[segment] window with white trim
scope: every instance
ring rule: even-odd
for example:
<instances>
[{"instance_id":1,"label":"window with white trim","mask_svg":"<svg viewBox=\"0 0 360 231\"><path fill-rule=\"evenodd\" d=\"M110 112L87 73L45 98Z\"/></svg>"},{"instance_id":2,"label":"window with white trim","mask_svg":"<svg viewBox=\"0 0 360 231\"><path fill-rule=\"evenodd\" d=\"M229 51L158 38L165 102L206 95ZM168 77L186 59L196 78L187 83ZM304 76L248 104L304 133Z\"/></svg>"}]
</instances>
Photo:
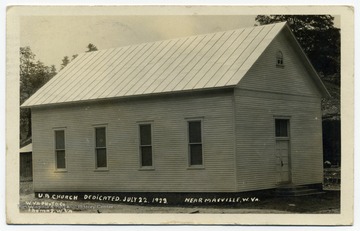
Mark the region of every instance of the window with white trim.
<instances>
[{"instance_id":1,"label":"window with white trim","mask_svg":"<svg viewBox=\"0 0 360 231\"><path fill-rule=\"evenodd\" d=\"M149 123L145 124L139 124L139 133L140 133L139 137L140 141L139 141L140 161L140 166L143 167L152 167L153 165L152 143L152 125Z\"/></svg>"},{"instance_id":2,"label":"window with white trim","mask_svg":"<svg viewBox=\"0 0 360 231\"><path fill-rule=\"evenodd\" d=\"M66 169L66 165L65 146L65 130L55 130L55 161L56 169L57 169L61 170Z\"/></svg>"},{"instance_id":3,"label":"window with white trim","mask_svg":"<svg viewBox=\"0 0 360 231\"><path fill-rule=\"evenodd\" d=\"M189 120L188 122L187 120L188 128L188 140L189 160L189 165L192 166L202 166L203 164L203 155L202 134L202 120Z\"/></svg>"},{"instance_id":4,"label":"window with white trim","mask_svg":"<svg viewBox=\"0 0 360 231\"><path fill-rule=\"evenodd\" d=\"M96 163L96 168L107 168L107 156L106 137L106 127L104 126L102 127L95 127L95 143Z\"/></svg>"}]
</instances>

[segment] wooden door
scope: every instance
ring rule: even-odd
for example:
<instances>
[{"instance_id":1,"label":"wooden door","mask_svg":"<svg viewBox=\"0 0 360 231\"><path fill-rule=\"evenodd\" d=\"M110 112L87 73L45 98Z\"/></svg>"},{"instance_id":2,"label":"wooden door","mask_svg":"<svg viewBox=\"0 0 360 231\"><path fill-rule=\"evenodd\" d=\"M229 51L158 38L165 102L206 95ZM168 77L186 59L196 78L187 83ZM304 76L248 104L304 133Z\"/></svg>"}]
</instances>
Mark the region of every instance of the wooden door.
<instances>
[{"instance_id":1,"label":"wooden door","mask_svg":"<svg viewBox=\"0 0 360 231\"><path fill-rule=\"evenodd\" d=\"M277 165L278 179L278 183L285 183L290 182L290 175L289 156L289 140L277 140L276 143L276 149Z\"/></svg>"},{"instance_id":2,"label":"wooden door","mask_svg":"<svg viewBox=\"0 0 360 231\"><path fill-rule=\"evenodd\" d=\"M290 183L291 181L291 177L290 154L290 133L289 129L290 125L290 120L281 118L282 119L275 119L275 147L276 163L277 177L277 181L279 184L286 183Z\"/></svg>"}]
</instances>

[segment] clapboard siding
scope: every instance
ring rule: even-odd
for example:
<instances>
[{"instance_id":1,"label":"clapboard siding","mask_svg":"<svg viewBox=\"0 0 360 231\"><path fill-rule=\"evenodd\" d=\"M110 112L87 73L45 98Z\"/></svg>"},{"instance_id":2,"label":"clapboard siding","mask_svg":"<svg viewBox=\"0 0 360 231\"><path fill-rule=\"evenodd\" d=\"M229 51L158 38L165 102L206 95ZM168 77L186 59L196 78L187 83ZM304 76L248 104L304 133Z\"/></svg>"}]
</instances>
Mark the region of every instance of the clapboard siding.
<instances>
[{"instance_id":1,"label":"clapboard siding","mask_svg":"<svg viewBox=\"0 0 360 231\"><path fill-rule=\"evenodd\" d=\"M186 96L156 97L147 99L114 101L105 103L83 104L33 109L33 120L34 186L35 191L126 191L203 192L235 191L234 148L233 101L232 92L204 94L195 94ZM203 117L203 126L204 169L188 169L188 161L186 129L186 118ZM151 121L153 125L153 140L154 170L139 170L138 135L138 122ZM108 172L95 172L94 131L94 125L107 124L107 134ZM67 172L55 172L54 136L53 128L66 127L66 156Z\"/></svg>"},{"instance_id":2,"label":"clapboard siding","mask_svg":"<svg viewBox=\"0 0 360 231\"><path fill-rule=\"evenodd\" d=\"M276 37L239 84L235 92L236 159L237 179L237 191L243 191L265 189L276 187L278 182L277 161L275 154L275 117L280 116L290 117L290 152L291 182L298 185L321 183L323 175L322 170L322 164L323 160L322 151L321 105L320 91L316 86L285 34L281 33ZM276 54L280 49L283 54L284 60L284 67L276 67Z\"/></svg>"},{"instance_id":3,"label":"clapboard siding","mask_svg":"<svg viewBox=\"0 0 360 231\"><path fill-rule=\"evenodd\" d=\"M301 95L305 96L320 97L321 94L306 68L304 61L295 50L293 46L289 41L288 35L284 33L277 34L277 36L265 50L263 54L259 58L238 85L240 88L262 91L273 92L275 93ZM276 67L276 56L278 51L283 52L283 57L284 67Z\"/></svg>"},{"instance_id":4,"label":"clapboard siding","mask_svg":"<svg viewBox=\"0 0 360 231\"><path fill-rule=\"evenodd\" d=\"M278 163L275 154L275 126L274 124L276 116L286 116L290 118L290 158L292 173L292 183L299 185L306 184L322 183L322 145L321 122L320 100L313 98L301 101L301 97L296 100L296 97L285 100L273 95L270 93L257 93L256 96L240 90L236 90L235 96L236 108L236 122L237 178L237 186L239 191L266 189L276 187L277 183L277 173L276 168Z\"/></svg>"}]
</instances>

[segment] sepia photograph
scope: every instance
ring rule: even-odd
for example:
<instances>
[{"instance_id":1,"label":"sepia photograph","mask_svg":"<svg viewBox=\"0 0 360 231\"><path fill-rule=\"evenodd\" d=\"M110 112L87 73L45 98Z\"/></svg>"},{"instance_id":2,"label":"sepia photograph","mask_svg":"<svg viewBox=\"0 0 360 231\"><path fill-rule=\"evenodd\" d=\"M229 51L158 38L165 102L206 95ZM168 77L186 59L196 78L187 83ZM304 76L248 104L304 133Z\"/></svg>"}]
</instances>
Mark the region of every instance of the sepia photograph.
<instances>
[{"instance_id":1,"label":"sepia photograph","mask_svg":"<svg viewBox=\"0 0 360 231\"><path fill-rule=\"evenodd\" d=\"M7 57L7 84L8 90L12 86L17 89L6 94L14 96L12 102L11 123L18 126L7 140L13 160L17 165L8 174L18 180L6 186L16 197L7 200L8 223L43 223L49 216L54 217L53 224L92 223L104 224L114 220L109 215L129 215L129 220L113 221L121 224L133 223L146 224L158 223L233 224L297 224L348 225L352 223L353 191L352 161L353 155L352 136L344 142L342 130L353 125L351 114L353 106L352 91L348 100L342 91L352 79L353 66L343 64L344 55L350 62L354 52L341 46L353 47L353 29L344 28L344 20L353 24L353 11L348 7L309 8L294 7L289 12L280 7L266 11L260 7L251 9L241 7L236 11L227 7L115 7L44 7L16 6L8 8ZM102 214L104 220L82 219L84 215L98 216ZM62 220L62 215L69 216L80 214L77 218ZM162 214L159 221L150 219L152 214ZM262 214L263 220L250 215ZM284 214L289 215L289 219L281 219ZM345 38L350 38L350 42L344 45ZM249 215L244 221L237 219ZM212 216L224 218L212 220Z\"/></svg>"}]
</instances>

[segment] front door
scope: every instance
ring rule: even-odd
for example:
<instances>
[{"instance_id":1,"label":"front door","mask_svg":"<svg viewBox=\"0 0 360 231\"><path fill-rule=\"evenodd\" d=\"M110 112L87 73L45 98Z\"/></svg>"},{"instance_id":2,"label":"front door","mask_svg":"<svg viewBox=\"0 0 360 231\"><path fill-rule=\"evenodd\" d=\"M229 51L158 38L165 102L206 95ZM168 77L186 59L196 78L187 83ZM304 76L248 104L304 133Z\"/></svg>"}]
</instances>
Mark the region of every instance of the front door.
<instances>
[{"instance_id":1,"label":"front door","mask_svg":"<svg viewBox=\"0 0 360 231\"><path fill-rule=\"evenodd\" d=\"M276 160L277 178L277 182L281 184L282 183L289 183L291 182L291 178L290 157L289 159L290 151L290 146L289 123L290 123L289 119L275 119L275 135L276 139L275 150Z\"/></svg>"}]
</instances>

